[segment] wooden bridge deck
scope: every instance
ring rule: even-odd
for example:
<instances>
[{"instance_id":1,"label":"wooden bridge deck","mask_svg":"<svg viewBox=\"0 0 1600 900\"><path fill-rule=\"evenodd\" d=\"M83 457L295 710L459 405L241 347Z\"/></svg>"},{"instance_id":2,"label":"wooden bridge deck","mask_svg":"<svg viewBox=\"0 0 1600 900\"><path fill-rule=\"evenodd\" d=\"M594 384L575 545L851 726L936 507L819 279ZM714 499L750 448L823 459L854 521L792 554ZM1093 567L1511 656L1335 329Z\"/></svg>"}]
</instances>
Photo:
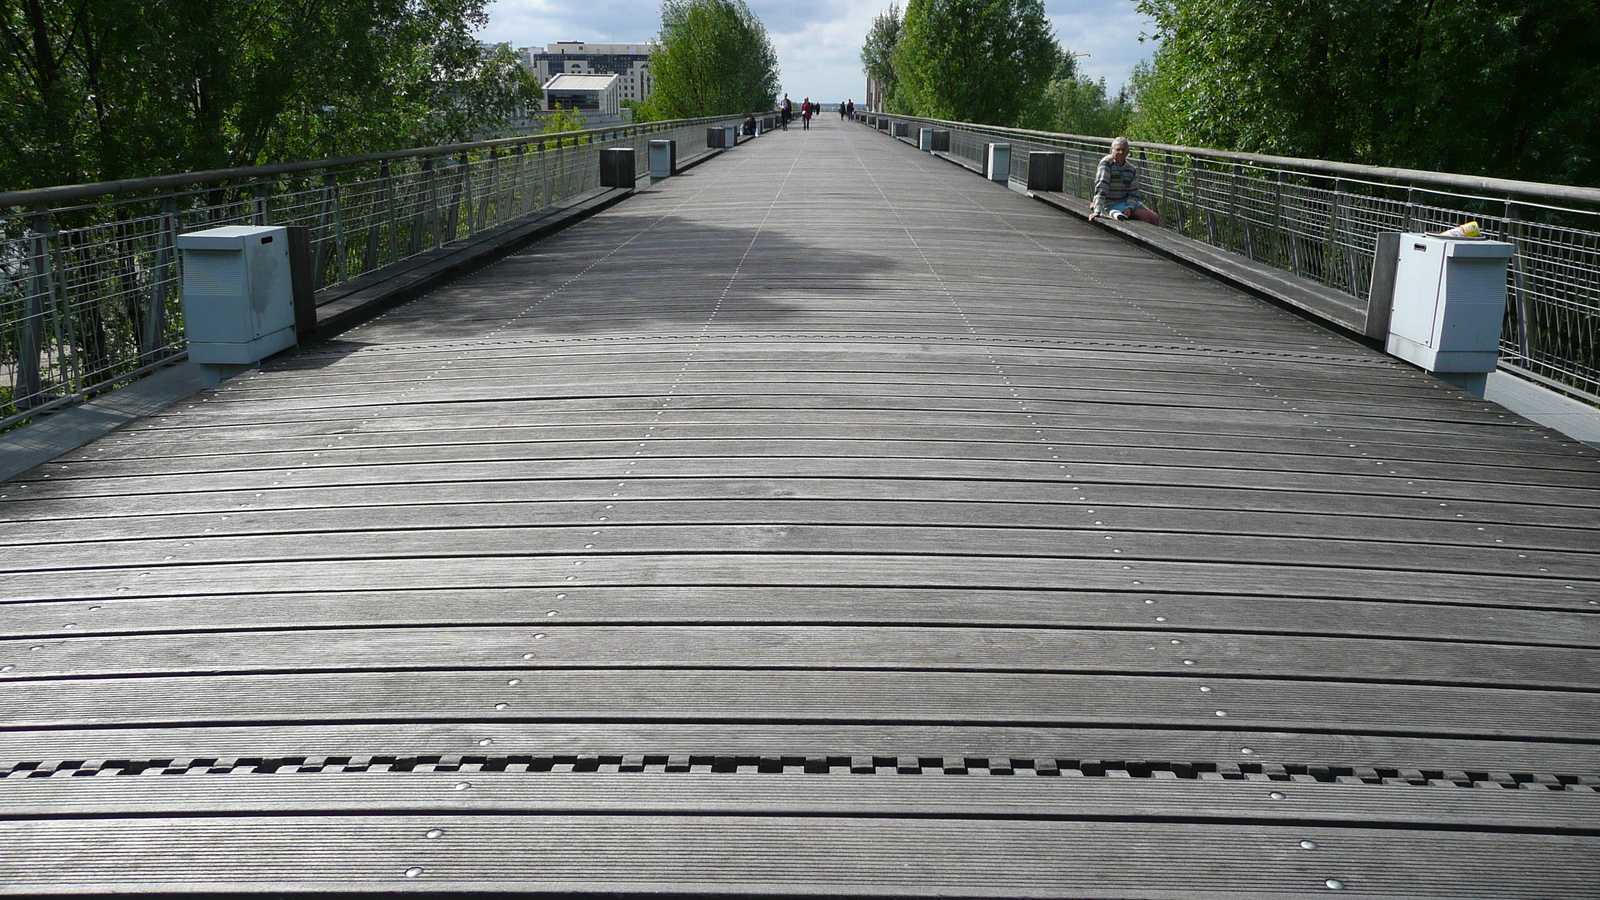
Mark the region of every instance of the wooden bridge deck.
<instances>
[{"instance_id":1,"label":"wooden bridge deck","mask_svg":"<svg viewBox=\"0 0 1600 900\"><path fill-rule=\"evenodd\" d=\"M480 892L1149 898L1600 897L1600 469L1593 451L875 132L823 118L815 129L768 135L317 349L284 358L0 488L0 893Z\"/></svg>"}]
</instances>

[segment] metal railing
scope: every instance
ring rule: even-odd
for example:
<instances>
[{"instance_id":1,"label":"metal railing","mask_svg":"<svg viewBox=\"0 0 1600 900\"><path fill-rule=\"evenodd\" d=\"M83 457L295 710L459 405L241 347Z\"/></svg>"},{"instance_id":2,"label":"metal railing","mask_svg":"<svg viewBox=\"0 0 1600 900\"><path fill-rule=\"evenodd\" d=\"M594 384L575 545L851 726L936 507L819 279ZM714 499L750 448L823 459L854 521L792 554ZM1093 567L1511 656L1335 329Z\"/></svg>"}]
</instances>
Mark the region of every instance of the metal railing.
<instances>
[{"instance_id":1,"label":"metal railing","mask_svg":"<svg viewBox=\"0 0 1600 900\"><path fill-rule=\"evenodd\" d=\"M1501 342L1501 368L1600 405L1600 190L1429 172L1136 143L1132 146L1144 198L1161 215L1163 228L1311 280L1365 302L1369 299L1373 258L1378 233L1440 231L1475 219L1486 236L1517 247L1508 272L1508 304ZM951 153L982 165L988 142L1011 143L1014 178L1024 178L1028 150L1064 152L1064 192L1090 198L1096 167L1109 148L1107 138L1056 134L901 116L886 116L894 121L951 130Z\"/></svg>"},{"instance_id":2,"label":"metal railing","mask_svg":"<svg viewBox=\"0 0 1600 900\"><path fill-rule=\"evenodd\" d=\"M316 161L15 192L0 194L0 430L44 411L69 405L183 357L185 344L180 299L181 259L175 248L178 234L228 224L309 226L315 289L339 284L508 223L598 187L601 149L633 146L638 175L648 172L648 141L675 138L683 148L705 147L707 126L735 124L743 117L715 117L497 140Z\"/></svg>"}]
</instances>

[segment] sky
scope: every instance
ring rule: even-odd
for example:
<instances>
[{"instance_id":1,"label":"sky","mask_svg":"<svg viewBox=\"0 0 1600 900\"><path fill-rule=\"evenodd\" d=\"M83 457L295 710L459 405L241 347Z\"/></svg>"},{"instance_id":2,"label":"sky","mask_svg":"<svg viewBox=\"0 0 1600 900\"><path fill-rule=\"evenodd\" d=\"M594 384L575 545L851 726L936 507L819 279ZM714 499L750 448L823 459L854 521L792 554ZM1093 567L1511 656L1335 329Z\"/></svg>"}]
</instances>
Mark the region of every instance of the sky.
<instances>
[{"instance_id":1,"label":"sky","mask_svg":"<svg viewBox=\"0 0 1600 900\"><path fill-rule=\"evenodd\" d=\"M873 18L889 7L891 0L745 0L754 13L761 19L778 54L782 87L796 102L807 96L829 104L851 99L860 104L866 89L859 59L860 47ZM477 38L489 42L508 42L515 47L544 46L554 42L579 40L598 43L643 43L652 40L660 29L660 0L494 0L488 8L489 23ZM1133 0L1046 0L1046 9L1062 47L1091 55L1079 60L1080 70L1092 78L1104 78L1112 94L1127 81L1134 65L1152 54L1155 44L1138 40L1153 27L1135 10Z\"/></svg>"}]
</instances>

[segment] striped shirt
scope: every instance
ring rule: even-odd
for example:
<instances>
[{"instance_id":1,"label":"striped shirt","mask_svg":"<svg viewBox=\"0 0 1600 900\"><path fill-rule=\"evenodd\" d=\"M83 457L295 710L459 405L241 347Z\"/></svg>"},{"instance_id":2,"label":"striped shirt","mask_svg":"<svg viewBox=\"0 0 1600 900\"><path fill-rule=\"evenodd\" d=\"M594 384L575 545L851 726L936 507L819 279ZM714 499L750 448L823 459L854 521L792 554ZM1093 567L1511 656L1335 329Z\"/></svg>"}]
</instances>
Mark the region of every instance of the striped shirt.
<instances>
[{"instance_id":1,"label":"striped shirt","mask_svg":"<svg viewBox=\"0 0 1600 900\"><path fill-rule=\"evenodd\" d=\"M1097 169L1093 200L1093 208L1095 212L1103 214L1115 205L1126 200L1140 201L1137 172L1132 165L1127 163L1117 164L1111 155L1107 155L1100 161Z\"/></svg>"}]
</instances>

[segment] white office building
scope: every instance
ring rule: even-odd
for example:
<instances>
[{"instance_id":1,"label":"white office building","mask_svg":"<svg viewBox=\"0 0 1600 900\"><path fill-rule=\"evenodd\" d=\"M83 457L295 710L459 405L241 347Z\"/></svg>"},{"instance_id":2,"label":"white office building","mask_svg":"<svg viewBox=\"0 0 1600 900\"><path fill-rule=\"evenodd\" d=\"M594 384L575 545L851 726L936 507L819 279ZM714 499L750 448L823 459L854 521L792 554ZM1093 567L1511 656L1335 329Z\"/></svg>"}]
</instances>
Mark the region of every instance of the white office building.
<instances>
[{"instance_id":1,"label":"white office building","mask_svg":"<svg viewBox=\"0 0 1600 900\"><path fill-rule=\"evenodd\" d=\"M521 49L526 63L541 84L548 84L555 76L564 74L577 76L616 75L619 101L641 101L648 97L652 86L649 69L650 44L595 44L579 41L563 41L547 45L543 50L533 47Z\"/></svg>"}]
</instances>

